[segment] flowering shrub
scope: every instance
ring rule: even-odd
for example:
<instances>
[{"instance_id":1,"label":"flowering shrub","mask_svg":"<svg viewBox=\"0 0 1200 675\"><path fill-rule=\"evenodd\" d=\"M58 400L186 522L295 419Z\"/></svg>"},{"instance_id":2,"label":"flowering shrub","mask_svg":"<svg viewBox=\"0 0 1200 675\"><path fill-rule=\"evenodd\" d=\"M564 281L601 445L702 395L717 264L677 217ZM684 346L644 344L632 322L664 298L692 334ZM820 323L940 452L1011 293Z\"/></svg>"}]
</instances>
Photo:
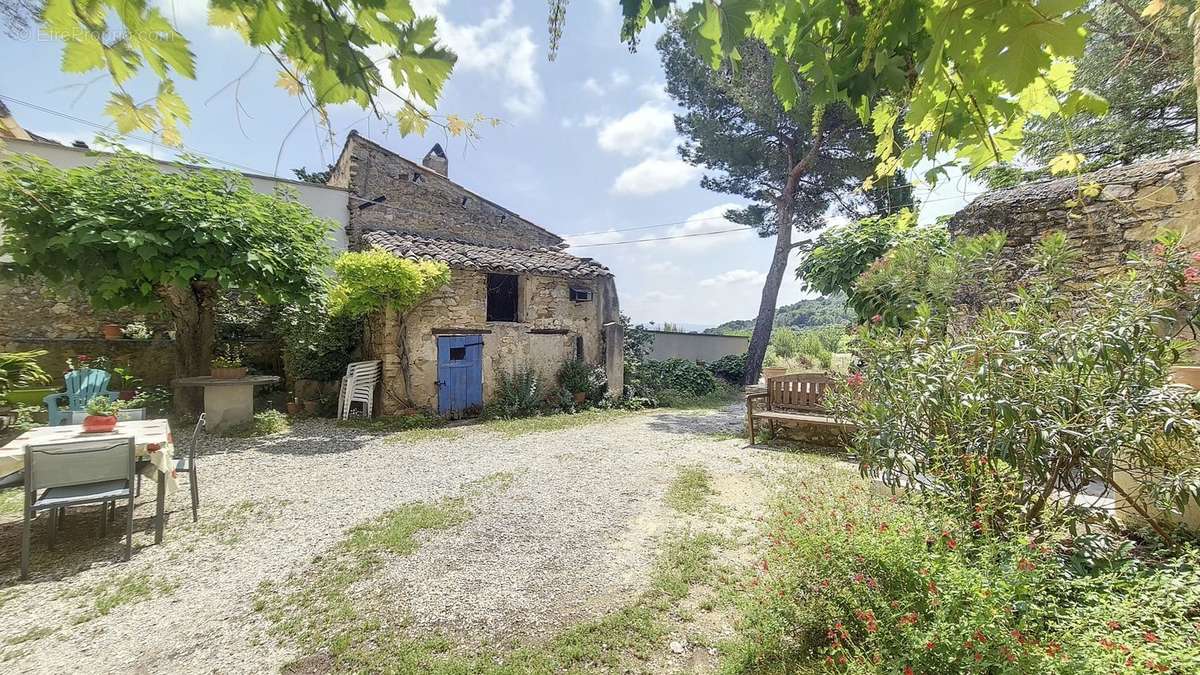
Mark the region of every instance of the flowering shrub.
<instances>
[{"instance_id":1,"label":"flowering shrub","mask_svg":"<svg viewBox=\"0 0 1200 675\"><path fill-rule=\"evenodd\" d=\"M915 319L899 331L884 324L864 327L854 348L864 364L861 386L840 388L827 401L837 414L858 427L851 441L864 473L892 485L917 486L935 497L963 523L979 522L986 528L1004 530L1016 519L1030 526L1099 519L1107 515L1082 496L1088 485L1102 484L1167 538L1166 520L1200 495L1200 419L1189 390L1169 384L1169 369L1179 358L1179 346L1170 333L1194 318L1198 285L1188 281L1194 260L1169 238L1152 259L1135 261L1131 273L1070 294L1065 289L1073 254L1062 235L1047 237L1030 260L1030 272L1013 293L978 313L947 309L937 314L929 304L918 305Z\"/></svg>"},{"instance_id":2,"label":"flowering shrub","mask_svg":"<svg viewBox=\"0 0 1200 675\"><path fill-rule=\"evenodd\" d=\"M1034 609L1053 567L1047 563L1048 552L1018 540L1004 542L981 537L924 515L920 510L870 494L862 483L835 474L797 486L768 522L770 546L747 582L737 646L732 655L733 670L794 672L819 663L836 672L1033 672L1060 647L1042 634Z\"/></svg>"},{"instance_id":3,"label":"flowering shrub","mask_svg":"<svg viewBox=\"0 0 1200 675\"><path fill-rule=\"evenodd\" d=\"M865 484L843 471L831 470L812 480L796 483L775 506L765 523L764 552L740 582L738 635L727 651L726 672L1030 673L1195 672L1200 665L1200 632L1192 615L1200 605L1200 554L1194 549L1173 552L1165 568L1147 560L1096 576L1074 577L1065 573L1059 551L1020 535L1001 539L922 508L870 492Z\"/></svg>"}]
</instances>

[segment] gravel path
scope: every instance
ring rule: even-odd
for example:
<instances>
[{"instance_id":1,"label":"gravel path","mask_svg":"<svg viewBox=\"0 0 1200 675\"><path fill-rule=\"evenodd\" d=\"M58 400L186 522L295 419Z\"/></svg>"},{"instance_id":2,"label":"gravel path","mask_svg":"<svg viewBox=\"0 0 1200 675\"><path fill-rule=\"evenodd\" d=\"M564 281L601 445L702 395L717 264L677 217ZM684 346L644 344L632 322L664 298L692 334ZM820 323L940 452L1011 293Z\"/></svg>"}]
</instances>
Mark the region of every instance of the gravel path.
<instances>
[{"instance_id":1,"label":"gravel path","mask_svg":"<svg viewBox=\"0 0 1200 675\"><path fill-rule=\"evenodd\" d=\"M39 524L30 582L16 582L20 532L19 515L0 516L0 671L48 673L75 672L272 672L298 656L277 645L251 604L259 584L303 571L314 556L342 539L347 529L401 504L461 495L473 483L501 473L510 483L471 502L474 517L452 529L434 533L416 553L383 570L380 582L398 590L394 610L412 618L414 628L448 632L467 644L539 637L620 604L642 589L655 554L657 537L680 521L663 503L663 494L682 465L704 464L724 497L754 502L766 492L756 486L790 461L780 453L744 447L744 442L713 434L740 430L740 407L715 412L651 412L622 417L599 424L507 438L483 426L464 427L451 438L432 436L414 443L342 428L321 420L299 423L290 434L264 439L212 441L201 461L201 523L192 524L185 489L172 497L165 544L151 545L152 488L137 511L140 526L131 563L117 564L119 533L100 543L91 513L69 518L57 552L45 552L44 525ZM103 613L95 598L127 596L134 599Z\"/></svg>"}]
</instances>

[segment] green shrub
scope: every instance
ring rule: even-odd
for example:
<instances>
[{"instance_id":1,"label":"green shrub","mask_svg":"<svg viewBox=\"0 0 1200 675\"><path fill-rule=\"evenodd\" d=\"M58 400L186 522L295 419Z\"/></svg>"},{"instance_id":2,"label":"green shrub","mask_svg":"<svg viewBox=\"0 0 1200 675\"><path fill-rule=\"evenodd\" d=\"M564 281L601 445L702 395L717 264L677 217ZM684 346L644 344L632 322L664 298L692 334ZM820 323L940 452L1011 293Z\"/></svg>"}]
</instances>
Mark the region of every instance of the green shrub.
<instances>
[{"instance_id":1,"label":"green shrub","mask_svg":"<svg viewBox=\"0 0 1200 675\"><path fill-rule=\"evenodd\" d=\"M1028 266L1029 273L1008 299L979 313L951 311L938 315L926 304L918 308L916 320L902 330L881 326L865 329L855 347L865 368L826 400L838 416L857 425L851 444L864 473L888 482L920 485L965 523L981 519L999 529L1016 520L1051 529L1080 521L1105 522L1108 512L1081 496L1090 485L1102 485L1148 519L1162 537L1168 537L1166 519L1200 497L1200 415L1187 389L1170 385L1170 368L1180 355L1169 331L1179 317L1195 315L1200 274L1188 252L1163 246L1155 259L1133 261L1132 272L1073 293L1067 292L1072 252L1060 234L1043 241Z\"/></svg>"},{"instance_id":2,"label":"green shrub","mask_svg":"<svg viewBox=\"0 0 1200 675\"><path fill-rule=\"evenodd\" d=\"M673 390L689 396L705 396L716 390L718 385L716 378L708 369L694 361L676 358L662 361L646 361L641 364L636 373L638 385L648 396L655 397L667 390Z\"/></svg>"},{"instance_id":3,"label":"green shrub","mask_svg":"<svg viewBox=\"0 0 1200 675\"><path fill-rule=\"evenodd\" d=\"M248 438L266 436L285 432L289 430L290 426L287 416L282 412L275 410L267 410L255 414L251 420L242 424L232 427L221 435L231 437Z\"/></svg>"},{"instance_id":4,"label":"green shrub","mask_svg":"<svg viewBox=\"0 0 1200 675\"><path fill-rule=\"evenodd\" d=\"M307 379L323 381L333 381L343 376L347 365L353 360L362 338L362 325L360 320L341 315L331 315L327 307L319 305L305 307L291 306L281 309L280 314L282 349L285 371L290 379Z\"/></svg>"},{"instance_id":5,"label":"green shrub","mask_svg":"<svg viewBox=\"0 0 1200 675\"><path fill-rule=\"evenodd\" d=\"M511 373L503 372L498 373L498 379L493 399L484 409L484 417L489 418L510 419L533 416L542 413L545 408L545 397L548 392L544 392L535 374L531 369L520 369Z\"/></svg>"},{"instance_id":6,"label":"green shrub","mask_svg":"<svg viewBox=\"0 0 1200 675\"><path fill-rule=\"evenodd\" d=\"M585 393L589 401L595 401L604 397L607 387L607 378L604 368L600 366L593 366L579 360L572 360L564 363L558 371L557 378L559 385L567 392L571 394Z\"/></svg>"},{"instance_id":7,"label":"green shrub","mask_svg":"<svg viewBox=\"0 0 1200 675\"><path fill-rule=\"evenodd\" d=\"M832 471L817 479L798 483L775 505L766 523L768 545L737 599L740 614L737 639L730 646L726 672L780 673L824 671L856 673L1027 673L1196 672L1200 664L1200 634L1194 614L1200 605L1200 551L1190 547L1162 556L1169 562L1139 561L1093 577L1068 575L1055 551L1017 536L1001 540L918 507L875 495L862 482Z\"/></svg>"},{"instance_id":8,"label":"green shrub","mask_svg":"<svg viewBox=\"0 0 1200 675\"><path fill-rule=\"evenodd\" d=\"M0 352L0 397L13 389L30 387L47 383L51 380L36 360L49 354L43 349L23 352Z\"/></svg>"},{"instance_id":9,"label":"green shrub","mask_svg":"<svg viewBox=\"0 0 1200 675\"><path fill-rule=\"evenodd\" d=\"M409 260L378 249L343 253L333 262L337 280L330 294L330 307L334 314L361 318L385 308L391 308L402 313L410 309L438 288L450 281L450 271L446 263L423 260Z\"/></svg>"},{"instance_id":10,"label":"green shrub","mask_svg":"<svg viewBox=\"0 0 1200 675\"><path fill-rule=\"evenodd\" d=\"M730 354L722 357L713 362L708 365L709 370L715 375L725 381L732 384L740 384L744 378L748 354L743 353L739 354Z\"/></svg>"}]
</instances>

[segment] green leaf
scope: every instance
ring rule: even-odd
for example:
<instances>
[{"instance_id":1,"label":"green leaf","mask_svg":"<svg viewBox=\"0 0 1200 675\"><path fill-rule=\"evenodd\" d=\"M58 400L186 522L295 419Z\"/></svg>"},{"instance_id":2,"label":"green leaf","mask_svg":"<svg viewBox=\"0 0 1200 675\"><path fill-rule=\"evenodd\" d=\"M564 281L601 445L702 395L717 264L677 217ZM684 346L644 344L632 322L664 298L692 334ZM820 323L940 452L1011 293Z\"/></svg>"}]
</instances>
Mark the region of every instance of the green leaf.
<instances>
[{"instance_id":1,"label":"green leaf","mask_svg":"<svg viewBox=\"0 0 1200 675\"><path fill-rule=\"evenodd\" d=\"M123 93L113 93L104 109L105 114L114 120L120 133L125 134L141 129L154 130L158 118L156 110L151 106L137 106L130 95Z\"/></svg>"},{"instance_id":2,"label":"green leaf","mask_svg":"<svg viewBox=\"0 0 1200 675\"><path fill-rule=\"evenodd\" d=\"M76 39L68 40L65 44L62 57L62 71L72 73L81 73L103 68L106 62L104 46L97 40L86 34Z\"/></svg>"},{"instance_id":3,"label":"green leaf","mask_svg":"<svg viewBox=\"0 0 1200 675\"><path fill-rule=\"evenodd\" d=\"M791 110L794 106L799 93L794 73L789 62L777 56L774 61L772 80L773 89L785 111Z\"/></svg>"}]
</instances>

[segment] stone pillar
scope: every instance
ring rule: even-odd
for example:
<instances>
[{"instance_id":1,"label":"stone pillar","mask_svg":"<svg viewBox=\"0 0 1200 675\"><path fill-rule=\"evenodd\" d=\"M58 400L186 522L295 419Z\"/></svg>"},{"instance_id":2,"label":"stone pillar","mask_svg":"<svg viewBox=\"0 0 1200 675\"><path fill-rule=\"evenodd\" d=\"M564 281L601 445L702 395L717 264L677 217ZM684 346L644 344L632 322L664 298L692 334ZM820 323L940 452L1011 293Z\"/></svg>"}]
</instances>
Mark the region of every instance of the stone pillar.
<instances>
[{"instance_id":1,"label":"stone pillar","mask_svg":"<svg viewBox=\"0 0 1200 675\"><path fill-rule=\"evenodd\" d=\"M623 357L623 344L624 340L623 325L619 322L607 323L603 326L603 334L604 362L607 379L609 397L618 398L623 397L623 370L624 366Z\"/></svg>"}]
</instances>

